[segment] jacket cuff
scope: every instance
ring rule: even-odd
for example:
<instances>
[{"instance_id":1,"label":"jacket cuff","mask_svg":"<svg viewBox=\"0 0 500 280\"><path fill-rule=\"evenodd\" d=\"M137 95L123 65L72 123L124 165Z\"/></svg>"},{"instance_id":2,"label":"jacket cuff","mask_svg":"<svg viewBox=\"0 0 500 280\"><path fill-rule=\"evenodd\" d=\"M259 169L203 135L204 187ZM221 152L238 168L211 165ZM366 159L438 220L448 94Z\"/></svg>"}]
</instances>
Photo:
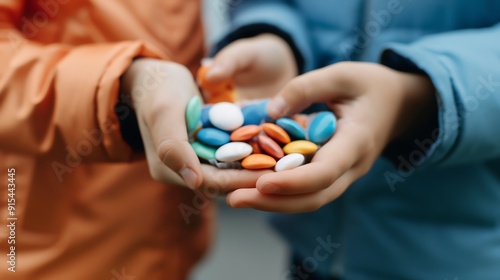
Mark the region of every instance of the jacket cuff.
<instances>
[{"instance_id":1,"label":"jacket cuff","mask_svg":"<svg viewBox=\"0 0 500 280\"><path fill-rule=\"evenodd\" d=\"M60 132L71 148L78 150L80 145L86 140L92 143L93 148L87 157L91 160L128 161L132 158L132 149L122 137L120 120L115 112L116 103L119 99L119 78L129 67L133 59L137 57L146 57L163 58L141 42L124 42L122 43L82 46L71 51L61 62L57 68L56 91L69 93L78 92L78 94L63 94L59 95L62 104L67 104L65 109L73 112L75 123L67 120L59 121ZM64 116L63 112L55 113L59 116ZM75 127L80 129L75 134Z\"/></svg>"},{"instance_id":2,"label":"jacket cuff","mask_svg":"<svg viewBox=\"0 0 500 280\"><path fill-rule=\"evenodd\" d=\"M438 108L438 112L437 125L427 131L416 138L410 143L390 143L383 155L387 157L394 163L399 163L402 157L406 159L412 159L412 164L419 166L423 166L437 164L445 160L451 151L458 138L458 130L454 121L458 118L458 114L452 94L453 90L449 75L444 66L430 54L424 50L414 47L401 44L391 44L383 53L381 59L382 64L399 71L426 75L430 78L436 89L436 100Z\"/></svg>"}]
</instances>

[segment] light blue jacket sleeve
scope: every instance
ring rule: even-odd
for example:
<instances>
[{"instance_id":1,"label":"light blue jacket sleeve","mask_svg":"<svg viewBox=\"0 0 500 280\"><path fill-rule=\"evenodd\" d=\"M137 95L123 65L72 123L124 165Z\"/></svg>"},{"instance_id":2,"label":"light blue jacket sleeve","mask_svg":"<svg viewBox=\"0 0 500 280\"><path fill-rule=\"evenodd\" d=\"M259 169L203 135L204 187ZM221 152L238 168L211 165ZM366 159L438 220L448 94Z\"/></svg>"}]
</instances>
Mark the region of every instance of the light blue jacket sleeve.
<instances>
[{"instance_id":1,"label":"light blue jacket sleeve","mask_svg":"<svg viewBox=\"0 0 500 280\"><path fill-rule=\"evenodd\" d=\"M230 2L231 31L220 42L216 47L215 52L221 49L236 39L254 36L258 33L266 33L270 31L267 27L275 28L288 35L293 42L289 42L300 54L303 60L303 64L299 72L306 72L315 68L310 36L304 19L300 13L296 10L292 1L282 0L235 0Z\"/></svg>"},{"instance_id":2,"label":"light blue jacket sleeve","mask_svg":"<svg viewBox=\"0 0 500 280\"><path fill-rule=\"evenodd\" d=\"M464 30L428 36L411 44L401 44L397 43L389 44L382 58L382 63L396 69L405 70L405 64L409 63L426 73L431 79L436 89L437 100L439 109L439 134L432 145L427 145L430 139L416 139L422 149L427 148L427 157L423 165L444 166L484 162L500 157L500 23L490 28Z\"/></svg>"}]
</instances>

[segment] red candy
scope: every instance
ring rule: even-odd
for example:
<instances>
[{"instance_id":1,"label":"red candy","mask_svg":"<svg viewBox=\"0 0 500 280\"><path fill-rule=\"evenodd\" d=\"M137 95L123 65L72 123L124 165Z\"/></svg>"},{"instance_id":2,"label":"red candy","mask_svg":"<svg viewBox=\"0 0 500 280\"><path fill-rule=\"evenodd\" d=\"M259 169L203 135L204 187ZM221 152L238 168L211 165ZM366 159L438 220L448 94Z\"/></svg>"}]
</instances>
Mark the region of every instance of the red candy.
<instances>
[{"instance_id":1,"label":"red candy","mask_svg":"<svg viewBox=\"0 0 500 280\"><path fill-rule=\"evenodd\" d=\"M258 142L262 150L269 155L277 159L284 157L284 152L280 146L273 140L267 136L265 135L259 135L258 138Z\"/></svg>"}]
</instances>

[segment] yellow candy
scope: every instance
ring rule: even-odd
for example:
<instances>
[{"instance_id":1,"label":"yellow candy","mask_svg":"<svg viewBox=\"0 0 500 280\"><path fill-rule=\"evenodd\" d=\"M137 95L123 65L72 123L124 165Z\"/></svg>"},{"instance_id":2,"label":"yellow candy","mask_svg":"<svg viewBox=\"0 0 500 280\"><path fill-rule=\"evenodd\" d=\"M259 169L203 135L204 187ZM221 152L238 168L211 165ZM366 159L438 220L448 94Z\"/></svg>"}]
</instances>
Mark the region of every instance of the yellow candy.
<instances>
[{"instance_id":1,"label":"yellow candy","mask_svg":"<svg viewBox=\"0 0 500 280\"><path fill-rule=\"evenodd\" d=\"M309 141L304 140L300 140L298 141L294 141L286 145L283 149L286 154L298 153L304 155L309 155L314 153L318 150L318 146L315 144Z\"/></svg>"}]
</instances>

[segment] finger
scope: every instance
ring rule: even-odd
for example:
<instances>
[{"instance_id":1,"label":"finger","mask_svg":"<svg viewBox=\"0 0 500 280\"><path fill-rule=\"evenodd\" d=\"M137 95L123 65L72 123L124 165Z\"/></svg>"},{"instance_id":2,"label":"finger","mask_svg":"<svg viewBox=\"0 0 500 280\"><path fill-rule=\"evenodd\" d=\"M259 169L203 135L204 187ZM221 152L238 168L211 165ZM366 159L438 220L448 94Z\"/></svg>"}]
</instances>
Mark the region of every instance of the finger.
<instances>
[{"instance_id":1,"label":"finger","mask_svg":"<svg viewBox=\"0 0 500 280\"><path fill-rule=\"evenodd\" d=\"M207 190L211 192L216 192L219 194L226 194L229 192L242 188L255 188L256 183L259 177L272 172L271 170L261 171L239 170L222 170L212 166L203 164L202 166L203 176L204 180L201 188Z\"/></svg>"},{"instance_id":2,"label":"finger","mask_svg":"<svg viewBox=\"0 0 500 280\"><path fill-rule=\"evenodd\" d=\"M319 150L310 163L291 170L269 174L261 177L257 183L257 189L261 192L267 194L295 195L316 192L327 188L331 185L339 178L349 171L354 165L362 159L363 153L364 137L358 133L356 128L352 127L344 127L340 122L336 135Z\"/></svg>"},{"instance_id":3,"label":"finger","mask_svg":"<svg viewBox=\"0 0 500 280\"><path fill-rule=\"evenodd\" d=\"M171 185L182 186L186 187L184 180L176 173L162 163L159 157L157 156L155 148L153 145L147 145L145 140L143 140L145 144L144 146L145 150L146 157L148 164L151 177L156 181ZM141 134L143 138L147 137L141 130Z\"/></svg>"},{"instance_id":4,"label":"finger","mask_svg":"<svg viewBox=\"0 0 500 280\"><path fill-rule=\"evenodd\" d=\"M188 140L185 118L185 107L190 97L196 94L195 84L190 75L175 75L175 81L171 80L165 82L163 87L151 94L159 94L158 98L154 98L154 103L143 110L151 110L147 115L146 121L157 155L162 162L176 173L183 179L187 186L193 189L199 186L203 180L200 163ZM172 101L177 99L177 103Z\"/></svg>"},{"instance_id":5,"label":"finger","mask_svg":"<svg viewBox=\"0 0 500 280\"><path fill-rule=\"evenodd\" d=\"M333 100L353 96L353 87L349 81L351 76L356 74L349 67L333 65L329 67L313 71L295 78L284 87L270 102L267 108L269 116L276 119L290 114L297 113L302 111L314 103L319 102L328 102Z\"/></svg>"},{"instance_id":6,"label":"finger","mask_svg":"<svg viewBox=\"0 0 500 280\"><path fill-rule=\"evenodd\" d=\"M351 170L339 179L330 187L321 191L307 194L295 195L274 195L264 194L255 189L242 189L236 190L227 196L226 201L229 206L236 208L252 208L263 211L283 213L296 213L311 212L316 210L339 197L343 193L344 193L348 186L352 184L357 177L355 170Z\"/></svg>"},{"instance_id":7,"label":"finger","mask_svg":"<svg viewBox=\"0 0 500 280\"><path fill-rule=\"evenodd\" d=\"M245 40L241 40L232 44L231 44L219 52L211 63L211 67L206 74L207 81L213 82L220 82L228 80L233 80L235 76L249 68L255 60L256 55L255 48L252 48L252 44Z\"/></svg>"}]
</instances>

